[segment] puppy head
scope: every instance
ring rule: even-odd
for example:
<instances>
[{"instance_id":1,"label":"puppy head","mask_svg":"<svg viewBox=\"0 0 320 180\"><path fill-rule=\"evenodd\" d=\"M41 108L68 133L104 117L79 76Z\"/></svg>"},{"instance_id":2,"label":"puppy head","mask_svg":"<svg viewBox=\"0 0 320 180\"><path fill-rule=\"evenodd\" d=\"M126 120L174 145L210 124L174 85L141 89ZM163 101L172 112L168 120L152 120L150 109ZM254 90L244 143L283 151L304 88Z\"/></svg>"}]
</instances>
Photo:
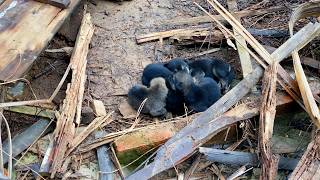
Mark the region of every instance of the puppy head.
<instances>
[{"instance_id":1,"label":"puppy head","mask_svg":"<svg viewBox=\"0 0 320 180\"><path fill-rule=\"evenodd\" d=\"M179 71L173 75L173 80L176 90L183 92L189 89L193 83L193 81L192 76L187 72L189 71Z\"/></svg>"}]
</instances>

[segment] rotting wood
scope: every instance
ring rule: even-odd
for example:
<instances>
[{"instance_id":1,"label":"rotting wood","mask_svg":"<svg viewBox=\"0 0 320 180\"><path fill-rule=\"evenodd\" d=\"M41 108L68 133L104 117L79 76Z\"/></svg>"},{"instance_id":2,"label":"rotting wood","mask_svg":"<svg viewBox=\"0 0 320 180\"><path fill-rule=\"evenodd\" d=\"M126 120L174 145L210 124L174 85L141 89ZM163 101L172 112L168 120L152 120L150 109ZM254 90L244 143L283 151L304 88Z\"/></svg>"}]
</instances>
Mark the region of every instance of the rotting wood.
<instances>
[{"instance_id":1,"label":"rotting wood","mask_svg":"<svg viewBox=\"0 0 320 180\"><path fill-rule=\"evenodd\" d=\"M292 173L289 178L289 180L298 180L302 179L307 180L313 180L320 179L320 170L319 172L320 166L320 159L319 161L320 153L320 131L318 131L315 135L313 139L309 144L307 149L304 153L297 166Z\"/></svg>"},{"instance_id":2,"label":"rotting wood","mask_svg":"<svg viewBox=\"0 0 320 180\"><path fill-rule=\"evenodd\" d=\"M161 25L180 25L189 24L187 25L193 24L206 23L210 23L211 21L210 17L206 16L197 16L199 17L183 18L179 18L167 20L161 22ZM277 6L267 9L247 10L239 11L234 13L234 15L241 18L250 16L254 16L261 15L273 12L279 12L291 9L292 8L294 8L294 6L287 7L281 6ZM215 19L216 18L221 21L224 21L224 18L220 15L215 15Z\"/></svg>"},{"instance_id":3,"label":"rotting wood","mask_svg":"<svg viewBox=\"0 0 320 180\"><path fill-rule=\"evenodd\" d=\"M206 159L210 160L211 161L225 164L236 165L245 165L258 166L260 163L260 161L257 155L258 154L253 153L234 151L223 150L210 148L200 147L199 152L205 155ZM288 158L284 157L280 157L279 165L279 169L289 170L293 170L297 165L299 160L297 159Z\"/></svg>"},{"instance_id":4,"label":"rotting wood","mask_svg":"<svg viewBox=\"0 0 320 180\"><path fill-rule=\"evenodd\" d=\"M243 77L252 72L253 69L251 59L249 54L242 45L246 46L246 42L244 38L240 35L239 35L235 29L233 29L234 35L238 38L240 42L236 41L236 43L237 49L241 64ZM228 0L227 3L228 3L228 7L231 12L234 12L238 10L236 0ZM241 18L238 16L236 16L238 21L241 22Z\"/></svg>"},{"instance_id":5,"label":"rotting wood","mask_svg":"<svg viewBox=\"0 0 320 180\"><path fill-rule=\"evenodd\" d=\"M317 127L318 128L320 128L320 114L319 109L316 103L312 93L305 74L302 67L300 58L298 52L298 50L294 50L292 53L293 63L296 77L302 98L307 111L310 117L313 122ZM317 1L310 3L305 3L301 5L296 9L295 10L291 16L289 23L289 29L291 38L293 35L293 29L295 22L299 20L300 18L315 14L319 16L320 14L320 1L316 2Z\"/></svg>"},{"instance_id":6,"label":"rotting wood","mask_svg":"<svg viewBox=\"0 0 320 180\"><path fill-rule=\"evenodd\" d=\"M0 12L4 12L0 19L0 42L1 46L0 51L0 60L1 64L0 69L0 80L5 81L16 79L22 76L30 67L36 58L47 45L62 25L65 20L75 8L79 4L80 0L71 0L67 9L62 10L59 8L46 4L41 3L34 1L22 1L8 0L0 5Z\"/></svg>"},{"instance_id":7,"label":"rotting wood","mask_svg":"<svg viewBox=\"0 0 320 180\"><path fill-rule=\"evenodd\" d=\"M259 148L261 156L262 170L260 176L260 180L270 180L275 179L277 174L279 157L272 153L271 144L271 140L273 132L274 120L276 112L276 92L277 72L278 62L274 62L266 69L262 84L263 84L262 95L262 101L260 110L259 129Z\"/></svg>"},{"instance_id":8,"label":"rotting wood","mask_svg":"<svg viewBox=\"0 0 320 180\"><path fill-rule=\"evenodd\" d=\"M72 71L72 76L71 83L67 84L66 97L62 106L60 109L60 115L57 120L57 124L54 133L54 146L50 154L53 160L50 170L51 176L52 179L59 170L62 165L68 147L76 144L74 140L75 130L74 118L78 118L78 116L81 116L81 108L82 102L82 98L86 76L85 74L87 61L86 56L90 41L94 30L93 25L91 21L91 17L89 13L84 15L78 35L70 62Z\"/></svg>"}]
</instances>

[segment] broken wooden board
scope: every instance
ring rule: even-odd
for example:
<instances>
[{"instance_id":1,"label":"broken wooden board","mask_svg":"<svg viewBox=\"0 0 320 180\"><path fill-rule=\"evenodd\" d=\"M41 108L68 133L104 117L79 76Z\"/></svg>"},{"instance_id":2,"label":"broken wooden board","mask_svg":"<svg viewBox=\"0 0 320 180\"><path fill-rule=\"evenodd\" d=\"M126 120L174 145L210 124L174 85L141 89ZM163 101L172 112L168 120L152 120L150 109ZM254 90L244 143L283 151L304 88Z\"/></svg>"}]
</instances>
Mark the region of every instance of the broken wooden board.
<instances>
[{"instance_id":1,"label":"broken wooden board","mask_svg":"<svg viewBox=\"0 0 320 180\"><path fill-rule=\"evenodd\" d=\"M63 9L66 9L70 3L70 0L34 0L36 1L47 4Z\"/></svg>"},{"instance_id":2,"label":"broken wooden board","mask_svg":"<svg viewBox=\"0 0 320 180\"><path fill-rule=\"evenodd\" d=\"M0 80L5 81L12 80L21 77L30 67L37 57L60 28L65 20L75 8L79 4L80 0L71 0L70 4L67 9L62 10L62 9L46 4L34 1L20 0L21 1L11 0L6 0L0 7Z\"/></svg>"}]
</instances>

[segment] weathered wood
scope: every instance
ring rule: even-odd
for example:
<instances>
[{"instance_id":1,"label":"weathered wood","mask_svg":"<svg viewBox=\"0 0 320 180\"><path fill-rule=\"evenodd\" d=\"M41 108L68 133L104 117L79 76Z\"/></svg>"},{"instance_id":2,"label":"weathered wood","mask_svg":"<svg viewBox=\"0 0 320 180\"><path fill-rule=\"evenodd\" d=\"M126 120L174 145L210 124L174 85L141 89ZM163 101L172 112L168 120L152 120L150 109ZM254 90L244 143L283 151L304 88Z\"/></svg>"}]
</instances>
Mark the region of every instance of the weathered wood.
<instances>
[{"instance_id":1,"label":"weathered wood","mask_svg":"<svg viewBox=\"0 0 320 180\"><path fill-rule=\"evenodd\" d=\"M100 116L106 116L107 114L106 110L102 101L98 100L93 100L90 105L91 105L91 109L92 107L94 114L95 112L95 115L99 117Z\"/></svg>"},{"instance_id":2,"label":"weathered wood","mask_svg":"<svg viewBox=\"0 0 320 180\"><path fill-rule=\"evenodd\" d=\"M289 180L298 180L302 179L307 180L315 180L320 179L320 159L319 161L320 153L320 132L318 131L315 135L313 139L309 144L307 149L302 157L299 162L297 166L292 173L289 178Z\"/></svg>"},{"instance_id":3,"label":"weathered wood","mask_svg":"<svg viewBox=\"0 0 320 180\"><path fill-rule=\"evenodd\" d=\"M73 52L70 62L71 67L72 71L72 77L71 82L67 86L66 97L62 106L60 109L61 113L57 120L57 124L54 133L54 146L52 151L50 155L53 159L53 161L50 169L51 173L51 178L53 178L62 165L68 147L76 148L75 147L83 137L76 139L79 141L74 141L75 135L75 129L74 118L79 119L81 115L82 97L83 97L84 85L86 77L86 67L87 61L86 57L88 50L89 44L94 30L93 25L91 21L91 17L89 13L84 15L78 35ZM71 151L69 148L69 154Z\"/></svg>"},{"instance_id":4,"label":"weathered wood","mask_svg":"<svg viewBox=\"0 0 320 180\"><path fill-rule=\"evenodd\" d=\"M312 93L305 74L302 67L300 58L298 52L298 50L294 50L292 53L293 63L296 77L301 94L304 104L309 115L314 124L319 128L320 128L320 114L319 109L316 103ZM320 3L319 1L317 2L309 3L305 3L301 5L296 9L295 10L291 16L289 23L289 28L291 38L293 35L293 29L295 22L304 17L307 15L312 14L320 15ZM305 37L300 37L303 38Z\"/></svg>"},{"instance_id":5,"label":"weathered wood","mask_svg":"<svg viewBox=\"0 0 320 180\"><path fill-rule=\"evenodd\" d=\"M201 154L197 155L193 163L192 163L190 167L186 172L184 176L183 180L187 180L191 179L191 177L199 164L201 160L201 155L199 155Z\"/></svg>"},{"instance_id":6,"label":"weathered wood","mask_svg":"<svg viewBox=\"0 0 320 180\"><path fill-rule=\"evenodd\" d=\"M161 25L182 25L186 24L190 25L191 24L208 23L212 21L210 17L206 16L197 16L199 17L184 18L186 17L181 18L177 18L163 21L162 23L161 21ZM254 16L261 15L273 12L279 12L287 10L289 10L295 6L289 7L279 6L275 6L277 7L272 7L268 9L247 10L239 11L234 13L234 15L240 18L251 16ZM215 15L215 16L218 20L226 22L222 16L220 15Z\"/></svg>"},{"instance_id":7,"label":"weathered wood","mask_svg":"<svg viewBox=\"0 0 320 180\"><path fill-rule=\"evenodd\" d=\"M278 62L273 62L266 70L262 83L263 85L262 94L263 96L260 110L259 129L259 148L261 156L261 161L262 165L261 167L262 171L260 175L260 179L270 180L275 179L277 173L279 157L273 154L271 148L271 140L273 132L274 120L276 112L276 92L277 72Z\"/></svg>"},{"instance_id":8,"label":"weathered wood","mask_svg":"<svg viewBox=\"0 0 320 180\"><path fill-rule=\"evenodd\" d=\"M199 152L204 154L206 158L210 161L226 164L235 165L247 165L256 166L260 165L260 162L258 157L257 154L244 152L234 151L223 150L210 148L200 147ZM289 170L293 170L296 166L298 163L298 159L294 159L290 158L280 157L279 165L279 169Z\"/></svg>"},{"instance_id":9,"label":"weathered wood","mask_svg":"<svg viewBox=\"0 0 320 180\"><path fill-rule=\"evenodd\" d=\"M59 8L66 9L70 3L70 0L34 0L36 1L47 4L54 6Z\"/></svg>"},{"instance_id":10,"label":"weathered wood","mask_svg":"<svg viewBox=\"0 0 320 180\"><path fill-rule=\"evenodd\" d=\"M12 106L14 107L10 107L4 108L4 110L12 112L25 114L29 115L38 116L46 118L53 119L55 118L55 112L53 110L45 109L40 107L30 106Z\"/></svg>"},{"instance_id":11,"label":"weathered wood","mask_svg":"<svg viewBox=\"0 0 320 180\"><path fill-rule=\"evenodd\" d=\"M13 157L17 156L25 150L35 141L41 136L46 134L47 133L53 129L48 128L50 124L50 120L44 119L40 119L35 123L31 126L26 129L22 132L13 137L12 142ZM8 162L8 143L6 140L3 145L3 162L6 163Z\"/></svg>"},{"instance_id":12,"label":"weathered wood","mask_svg":"<svg viewBox=\"0 0 320 180\"><path fill-rule=\"evenodd\" d=\"M59 29L62 25L64 21L71 13L78 4L79 4L80 0L71 0L67 9L62 10L59 8L46 4L41 3L34 1L28 1L24 0L20 1L8 0L1 4L0 9L1 14L0 19L0 46L1 44L0 53L0 80L5 81L15 79L21 77L29 68L37 57Z\"/></svg>"},{"instance_id":13,"label":"weathered wood","mask_svg":"<svg viewBox=\"0 0 320 180\"><path fill-rule=\"evenodd\" d=\"M239 43L237 40L236 43L237 49L241 64L243 76L244 77L248 74L252 72L253 69L250 56L243 46L247 46L245 39L234 29L233 28L234 35L239 38ZM234 12L238 10L236 0L228 0L228 7L231 12ZM236 16L240 23L241 22L241 18L238 16Z\"/></svg>"}]
</instances>

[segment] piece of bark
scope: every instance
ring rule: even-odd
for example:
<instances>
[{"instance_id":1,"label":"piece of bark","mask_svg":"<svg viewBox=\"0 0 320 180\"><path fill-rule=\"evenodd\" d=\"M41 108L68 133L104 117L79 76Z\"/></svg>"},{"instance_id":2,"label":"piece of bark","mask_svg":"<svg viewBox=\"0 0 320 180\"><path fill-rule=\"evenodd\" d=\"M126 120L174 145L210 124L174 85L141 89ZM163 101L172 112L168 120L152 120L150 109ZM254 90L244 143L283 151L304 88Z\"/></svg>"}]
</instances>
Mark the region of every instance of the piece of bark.
<instances>
[{"instance_id":1,"label":"piece of bark","mask_svg":"<svg viewBox=\"0 0 320 180\"><path fill-rule=\"evenodd\" d=\"M52 150L50 155L53 159L53 161L50 169L51 175L52 179L58 171L59 171L65 157L66 152L71 145L75 145L74 137L75 135L75 128L74 119L76 119L76 122L80 122L82 101L85 80L86 78L86 67L87 61L86 57L90 41L93 34L94 29L93 25L91 21L91 17L89 13L84 15L78 35L73 52L70 62L71 67L72 71L72 77L71 82L67 86L66 97L62 106L60 109L61 114L57 120L57 123L53 138L54 140L54 146ZM79 144L79 141L75 142Z\"/></svg>"},{"instance_id":2,"label":"piece of bark","mask_svg":"<svg viewBox=\"0 0 320 180\"><path fill-rule=\"evenodd\" d=\"M236 151L232 151L217 149L201 147L200 146L199 151L200 153L204 154L207 160L220 163L231 165L238 165L240 166L245 165L256 166L260 165L260 162L258 157L257 154L253 153L244 152ZM297 159L288 158L284 157L280 157L279 165L279 169L289 170L293 170L297 165L299 160Z\"/></svg>"},{"instance_id":3,"label":"piece of bark","mask_svg":"<svg viewBox=\"0 0 320 180\"><path fill-rule=\"evenodd\" d=\"M263 84L262 95L262 101L260 110L259 129L259 148L261 155L261 161L262 165L261 167L262 171L260 175L260 179L270 180L275 178L277 174L278 165L279 157L272 153L271 144L271 140L273 132L274 120L276 112L276 93L277 71L278 63L274 62L266 69L262 83Z\"/></svg>"},{"instance_id":4,"label":"piece of bark","mask_svg":"<svg viewBox=\"0 0 320 180\"><path fill-rule=\"evenodd\" d=\"M7 0L0 5L0 9L3 11L7 9L9 11L1 16L0 27L0 42L1 46L0 51L0 61L1 65L0 70L0 80L7 81L19 78L29 69L35 60L63 24L65 20L75 8L79 4L80 0L71 0L67 9L62 10L59 8L34 1L23 1Z\"/></svg>"},{"instance_id":5,"label":"piece of bark","mask_svg":"<svg viewBox=\"0 0 320 180\"><path fill-rule=\"evenodd\" d=\"M315 135L313 139L309 144L307 149L302 157L299 162L297 166L292 173L289 178L289 180L298 180L302 179L307 180L313 180L320 179L320 159L319 161L320 153L320 132L318 131Z\"/></svg>"}]
</instances>

